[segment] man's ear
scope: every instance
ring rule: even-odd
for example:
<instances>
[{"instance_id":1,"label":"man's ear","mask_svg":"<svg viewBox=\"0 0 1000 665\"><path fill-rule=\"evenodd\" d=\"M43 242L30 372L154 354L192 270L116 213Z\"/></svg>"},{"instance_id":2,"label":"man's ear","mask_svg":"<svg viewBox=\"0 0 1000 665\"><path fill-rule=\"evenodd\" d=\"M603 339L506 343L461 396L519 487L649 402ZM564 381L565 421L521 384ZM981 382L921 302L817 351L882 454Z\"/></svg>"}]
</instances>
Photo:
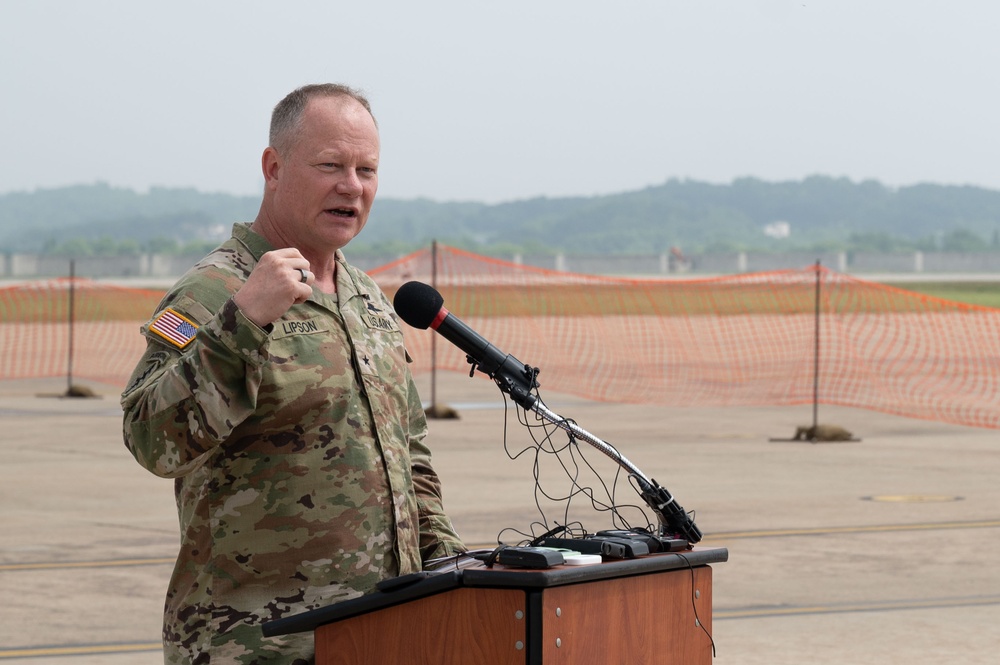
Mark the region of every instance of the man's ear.
<instances>
[{"instance_id":1,"label":"man's ear","mask_svg":"<svg viewBox=\"0 0 1000 665\"><path fill-rule=\"evenodd\" d=\"M262 171L265 181L265 185L269 185L278 178L279 171L282 165L280 156L276 150L272 147L267 147L263 152L261 160Z\"/></svg>"}]
</instances>

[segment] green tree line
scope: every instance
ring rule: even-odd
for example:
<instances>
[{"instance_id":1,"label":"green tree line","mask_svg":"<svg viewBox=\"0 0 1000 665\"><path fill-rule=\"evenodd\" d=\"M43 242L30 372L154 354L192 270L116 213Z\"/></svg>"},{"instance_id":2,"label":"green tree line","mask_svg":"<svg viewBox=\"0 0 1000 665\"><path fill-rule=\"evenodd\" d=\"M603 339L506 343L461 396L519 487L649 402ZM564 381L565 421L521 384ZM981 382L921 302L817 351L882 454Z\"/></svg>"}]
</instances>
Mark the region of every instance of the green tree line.
<instances>
[{"instance_id":1,"label":"green tree line","mask_svg":"<svg viewBox=\"0 0 1000 665\"><path fill-rule=\"evenodd\" d=\"M924 184L892 189L874 181L854 182L844 178L813 176L800 181L770 182L745 177L724 185L677 179L635 191L588 197L537 198L493 204L462 201L378 198L365 231L351 244L352 253L400 254L426 246L433 240L485 254L506 255L513 253L642 254L666 252L677 246L686 254L726 251L877 251L881 252L936 251L1000 251L1000 192L979 187ZM146 193L101 184L8 193L0 197L0 251L71 255L126 255L142 252L201 253L229 235L231 223L254 218L260 198L184 189L153 188ZM787 223L790 235L775 238L764 230L777 222Z\"/></svg>"}]
</instances>

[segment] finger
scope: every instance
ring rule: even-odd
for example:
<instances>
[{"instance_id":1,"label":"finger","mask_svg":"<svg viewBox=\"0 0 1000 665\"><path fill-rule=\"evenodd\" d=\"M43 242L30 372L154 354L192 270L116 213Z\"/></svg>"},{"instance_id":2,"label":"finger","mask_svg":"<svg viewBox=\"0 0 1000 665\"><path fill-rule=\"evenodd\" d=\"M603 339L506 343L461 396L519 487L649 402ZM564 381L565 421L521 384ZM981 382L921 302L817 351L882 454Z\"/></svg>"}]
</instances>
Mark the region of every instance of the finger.
<instances>
[{"instance_id":1,"label":"finger","mask_svg":"<svg viewBox=\"0 0 1000 665\"><path fill-rule=\"evenodd\" d=\"M294 247L286 247L281 249L271 250L266 254L271 254L276 259L302 259L304 258L300 251Z\"/></svg>"}]
</instances>

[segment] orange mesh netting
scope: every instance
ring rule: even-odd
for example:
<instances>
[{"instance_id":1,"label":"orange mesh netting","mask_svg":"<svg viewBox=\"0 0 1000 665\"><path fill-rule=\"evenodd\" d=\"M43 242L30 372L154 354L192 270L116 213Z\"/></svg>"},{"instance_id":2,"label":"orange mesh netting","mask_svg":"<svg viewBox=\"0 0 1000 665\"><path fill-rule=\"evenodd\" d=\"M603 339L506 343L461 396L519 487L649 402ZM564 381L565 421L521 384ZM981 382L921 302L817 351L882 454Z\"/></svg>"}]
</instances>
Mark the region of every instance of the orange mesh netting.
<instances>
[{"instance_id":1,"label":"orange mesh netting","mask_svg":"<svg viewBox=\"0 0 1000 665\"><path fill-rule=\"evenodd\" d=\"M413 279L436 285L448 310L506 353L539 368L542 392L566 392L597 400L682 406L775 406L813 403L834 404L979 427L1000 428L1000 310L941 300L836 273L820 267L703 279L625 279L574 274L526 267L440 246L436 254L426 249L370 272L391 299L400 284ZM123 386L145 345L137 330L153 311L162 293L119 288L77 280L73 375ZM0 379L66 375L68 353L67 280L52 280L0 289ZM404 328L415 374L430 371L433 331ZM440 337L435 344L437 369L468 372L469 366L462 352ZM817 362L817 292L820 312Z\"/></svg>"},{"instance_id":2,"label":"orange mesh netting","mask_svg":"<svg viewBox=\"0 0 1000 665\"><path fill-rule=\"evenodd\" d=\"M0 379L41 378L68 376L79 377L123 387L146 346L138 328L151 316L164 292L117 287L83 279L54 279L24 283L0 289ZM73 327L70 335L70 293L73 297ZM72 344L72 368L68 366Z\"/></svg>"},{"instance_id":3,"label":"orange mesh netting","mask_svg":"<svg viewBox=\"0 0 1000 665\"><path fill-rule=\"evenodd\" d=\"M853 278L815 266L802 269L694 280L626 279L591 276L529 268L440 246L434 271L431 251L418 252L371 272L389 295L409 279L433 283L443 296L446 308L501 350L541 370L539 381L544 391L566 392L597 400L682 406L791 405L814 402L817 336L817 280L819 297L818 403L858 407L902 415L984 427L1000 427L1000 310L951 302ZM418 371L430 370L431 331L407 329L407 345ZM436 345L437 368L468 372L465 354L442 338Z\"/></svg>"}]
</instances>

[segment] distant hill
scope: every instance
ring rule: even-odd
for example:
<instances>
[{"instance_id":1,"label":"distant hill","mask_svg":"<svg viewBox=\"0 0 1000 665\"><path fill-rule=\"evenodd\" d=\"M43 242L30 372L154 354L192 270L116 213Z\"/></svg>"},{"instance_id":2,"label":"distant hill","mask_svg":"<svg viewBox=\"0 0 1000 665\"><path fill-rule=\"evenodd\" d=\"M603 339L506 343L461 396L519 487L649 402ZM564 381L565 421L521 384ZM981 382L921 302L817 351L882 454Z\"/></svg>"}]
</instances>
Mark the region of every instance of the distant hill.
<instances>
[{"instance_id":1,"label":"distant hill","mask_svg":"<svg viewBox=\"0 0 1000 665\"><path fill-rule=\"evenodd\" d=\"M228 235L232 221L239 219L248 220L255 217L260 199L215 193L205 193L192 189L151 188L148 193L138 193L129 189L112 187L106 184L95 184L13 193L0 196L0 248L9 251L38 251L53 243L75 238L95 239L107 236L119 240L132 239L142 246L156 238L171 238L178 241L204 239L209 240Z\"/></svg>"},{"instance_id":2,"label":"distant hill","mask_svg":"<svg viewBox=\"0 0 1000 665\"><path fill-rule=\"evenodd\" d=\"M679 179L635 191L592 197L538 198L494 204L377 198L368 226L352 244L352 252L402 252L426 246L433 240L479 252L562 252L570 254L629 254L663 252L675 246L690 254L741 249L781 251L799 249L924 249L947 248L967 250L995 248L1000 242L1000 192L976 187L925 184L891 189L877 182L815 176L800 181L768 182L748 177L721 185ZM153 188L147 193L97 184L0 195L0 252L52 252L69 242L115 244L143 249L166 244L213 243L228 236L232 221L253 219L259 206L259 197L200 192L193 189ZM791 231L787 237L775 237L783 227Z\"/></svg>"}]
</instances>

